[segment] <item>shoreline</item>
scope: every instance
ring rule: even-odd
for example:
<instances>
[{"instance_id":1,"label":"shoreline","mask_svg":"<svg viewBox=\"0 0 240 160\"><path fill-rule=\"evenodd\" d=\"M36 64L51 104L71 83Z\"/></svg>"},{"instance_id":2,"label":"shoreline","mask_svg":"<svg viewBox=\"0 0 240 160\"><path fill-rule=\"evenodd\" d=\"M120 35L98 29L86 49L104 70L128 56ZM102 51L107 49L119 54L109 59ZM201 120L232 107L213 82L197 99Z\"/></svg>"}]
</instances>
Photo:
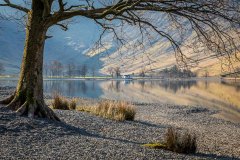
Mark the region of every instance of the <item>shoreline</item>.
<instances>
[{"instance_id":1,"label":"shoreline","mask_svg":"<svg viewBox=\"0 0 240 160\"><path fill-rule=\"evenodd\" d=\"M115 78L103 76L104 77L68 77L64 77L58 76L60 77L43 77L44 80L104 80L127 81L135 80L158 81L193 81L191 80L200 81L214 81L229 80L240 81L240 77L223 77L219 76L207 77L198 77L178 78L167 78L149 77L134 77L129 79L125 78ZM0 76L0 79L3 80L18 80L18 77L16 76Z\"/></svg>"},{"instance_id":2,"label":"shoreline","mask_svg":"<svg viewBox=\"0 0 240 160\"><path fill-rule=\"evenodd\" d=\"M230 112L233 110L227 111L226 112L225 108L212 107L200 105L189 104L185 104L167 103L163 103L163 104L170 105L176 105L185 107L188 106L196 106L206 108L212 110L213 110L216 112L213 116L212 114L213 117L227 121L238 124L239 123L240 125L239 116ZM119 99L98 98L80 97L72 97L66 96L66 98L75 98L81 100L79 101L84 101L84 103L88 103L92 104L92 102L96 103L100 101L101 100L114 100L118 101L118 100L122 101ZM10 92L13 92L15 89L15 87L11 86L0 86L0 94L1 94L10 95L9 91ZM148 104L154 104L152 105L158 104L162 104L161 102L142 102L125 100L135 105L135 104L139 105L143 104L147 105ZM46 102L49 106L50 103L48 102L53 98L51 94L44 94L44 98ZM231 108L235 110L232 111L239 111L239 109ZM1 95L0 95L0 99L1 99Z\"/></svg>"},{"instance_id":3,"label":"shoreline","mask_svg":"<svg viewBox=\"0 0 240 160\"><path fill-rule=\"evenodd\" d=\"M46 159L50 158L61 159L214 159L232 159L230 158L240 159L240 142L236 140L240 138L240 125L212 117L218 112L203 107L191 106L184 106L161 104L135 103L137 112L135 121L128 121L120 122L95 116L89 113L73 111L54 110L63 122L55 122L43 119L30 119L26 117L19 117L13 112L7 109L3 106L0 106L0 154L2 158L11 159L21 158L22 159ZM165 132L169 127L173 127L180 131L189 131L197 136L197 154L191 155L178 154L173 152L159 149L151 149L140 146L145 143L161 141L163 140ZM86 99L94 103L98 102L90 99ZM1 91L1 98L6 95Z\"/></svg>"}]
</instances>

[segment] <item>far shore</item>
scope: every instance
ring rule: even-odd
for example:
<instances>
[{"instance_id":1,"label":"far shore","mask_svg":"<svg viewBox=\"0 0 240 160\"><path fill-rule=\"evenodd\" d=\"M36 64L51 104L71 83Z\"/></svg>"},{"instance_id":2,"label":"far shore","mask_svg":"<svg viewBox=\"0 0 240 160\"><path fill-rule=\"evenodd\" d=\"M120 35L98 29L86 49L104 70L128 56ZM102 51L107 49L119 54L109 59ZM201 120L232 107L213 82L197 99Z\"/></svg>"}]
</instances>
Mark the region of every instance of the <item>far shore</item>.
<instances>
[{"instance_id":1,"label":"far shore","mask_svg":"<svg viewBox=\"0 0 240 160\"><path fill-rule=\"evenodd\" d=\"M158 81L156 80L165 81L187 81L191 80L202 81L229 81L240 81L240 77L222 77L218 76L208 77L197 77L179 78L171 78L153 77L138 77L126 78L122 78L106 76L98 76L94 77L90 76L83 77L75 76L77 77L59 76L54 76L50 77L43 77L44 80L123 80L127 81L136 80L143 80L150 81L148 80ZM0 81L1 79L4 80L4 79L11 80L18 80L18 76L8 75L1 75L0 77Z\"/></svg>"}]
</instances>

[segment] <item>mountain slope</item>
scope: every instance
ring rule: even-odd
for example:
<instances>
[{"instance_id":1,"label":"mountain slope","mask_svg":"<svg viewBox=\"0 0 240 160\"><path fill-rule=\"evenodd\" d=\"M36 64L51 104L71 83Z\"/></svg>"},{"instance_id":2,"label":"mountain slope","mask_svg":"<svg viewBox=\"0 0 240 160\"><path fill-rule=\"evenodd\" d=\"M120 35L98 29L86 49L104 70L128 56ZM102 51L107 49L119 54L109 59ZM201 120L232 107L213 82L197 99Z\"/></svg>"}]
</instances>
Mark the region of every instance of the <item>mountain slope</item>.
<instances>
[{"instance_id":1,"label":"mountain slope","mask_svg":"<svg viewBox=\"0 0 240 160\"><path fill-rule=\"evenodd\" d=\"M44 55L44 63L50 64L51 62L56 60L60 62L65 65L74 63L75 65L86 64L92 67L93 65L96 69L101 68L102 63L98 60L98 56L92 57L87 56L83 54L84 51L90 47L88 46L92 43L89 41L95 38L89 39L87 41L81 40L86 37L80 32L77 33L83 36L78 41L77 37L76 32L74 36L74 27L70 28L70 32L64 32L59 29L55 27L49 31L48 35L53 35L53 38L47 39L46 41ZM17 74L19 73L22 56L23 52L25 37L25 33L22 27L13 22L9 21L1 22L0 35L0 62L4 64L5 70L5 74ZM90 27L88 31L89 33L94 29Z\"/></svg>"},{"instance_id":2,"label":"mountain slope","mask_svg":"<svg viewBox=\"0 0 240 160\"><path fill-rule=\"evenodd\" d=\"M65 32L55 27L51 28L47 35L53 35L53 38L46 40L44 62L50 64L52 61L57 60L65 65L73 63L77 65L82 64L86 64L90 67L94 67L102 74L109 74L109 69L119 67L122 74L138 74L143 70L146 72L158 72L158 71L176 64L176 59L173 48L167 39L158 35L158 34L147 27L144 39L138 27L127 25L121 26L124 28L117 28L117 32L120 33L118 37L124 39L128 42L121 47L114 39L114 35L111 33L107 33L103 38L104 46L97 48L93 48L93 44L97 41L101 32L98 26L85 18L80 19L81 23L71 24L69 31ZM21 61L24 43L25 35L22 28L17 25L13 22L1 22L0 35L0 62L3 63L6 70L5 74L18 74ZM167 15L162 15L159 19L159 15L151 14L145 15L152 20L159 28L172 36L182 47L183 52L190 57L204 58L207 55L195 53L193 49L185 46L193 43L194 35L190 28L184 31L184 36L181 35L182 31L175 28L169 24ZM192 71L197 72L200 77L207 71L208 71L210 75L219 75L222 71L221 66L217 58L208 58L192 68ZM236 62L233 66L240 66L240 62ZM186 22L182 22L183 25L187 26ZM227 70L228 66L225 66L225 70Z\"/></svg>"}]
</instances>

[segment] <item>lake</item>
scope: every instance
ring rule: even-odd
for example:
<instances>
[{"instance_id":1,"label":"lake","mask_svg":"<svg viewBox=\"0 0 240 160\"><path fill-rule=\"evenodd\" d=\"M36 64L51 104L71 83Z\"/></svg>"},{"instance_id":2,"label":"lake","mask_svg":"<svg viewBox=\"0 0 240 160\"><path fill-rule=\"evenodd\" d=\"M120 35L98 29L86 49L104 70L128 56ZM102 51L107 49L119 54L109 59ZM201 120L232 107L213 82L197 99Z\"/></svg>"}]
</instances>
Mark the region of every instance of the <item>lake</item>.
<instances>
[{"instance_id":1,"label":"lake","mask_svg":"<svg viewBox=\"0 0 240 160\"><path fill-rule=\"evenodd\" d=\"M223 111L216 116L224 119L240 123L240 82L231 81L213 80L186 80L182 81L154 80L134 80L130 81L118 80L78 80L74 79L68 80L61 80L58 79L54 80L44 80L44 92L48 94L52 94L56 92L60 93L65 96L72 97L97 98L102 98L122 100L137 102L148 103L163 103L179 105L193 105L202 106L210 108L222 110ZM0 86L15 86L17 82L16 80L2 79L0 82Z\"/></svg>"}]
</instances>

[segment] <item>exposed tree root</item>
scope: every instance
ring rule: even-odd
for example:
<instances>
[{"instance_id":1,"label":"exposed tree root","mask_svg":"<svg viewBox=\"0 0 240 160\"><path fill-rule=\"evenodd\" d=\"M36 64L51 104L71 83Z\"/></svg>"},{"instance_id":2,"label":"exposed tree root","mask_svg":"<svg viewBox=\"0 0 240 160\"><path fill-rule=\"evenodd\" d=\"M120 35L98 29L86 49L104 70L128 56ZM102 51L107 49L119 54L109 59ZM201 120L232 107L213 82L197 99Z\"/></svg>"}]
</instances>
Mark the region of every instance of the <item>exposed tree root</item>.
<instances>
[{"instance_id":1,"label":"exposed tree root","mask_svg":"<svg viewBox=\"0 0 240 160\"><path fill-rule=\"evenodd\" d=\"M0 104L6 104L4 105L8 104L14 99L15 95L16 94L12 94L12 95L3 100L0 101Z\"/></svg>"},{"instance_id":2,"label":"exposed tree root","mask_svg":"<svg viewBox=\"0 0 240 160\"><path fill-rule=\"evenodd\" d=\"M38 117L42 118L46 118L58 121L60 121L60 120L53 111L53 110L48 107L44 102L42 99L42 101L38 100L32 100L31 102L25 98L23 100L22 96L21 98L15 94L9 97L4 100L0 101L1 104L7 104L7 107L11 109L16 111L18 115L23 116L27 116L30 118Z\"/></svg>"}]
</instances>

